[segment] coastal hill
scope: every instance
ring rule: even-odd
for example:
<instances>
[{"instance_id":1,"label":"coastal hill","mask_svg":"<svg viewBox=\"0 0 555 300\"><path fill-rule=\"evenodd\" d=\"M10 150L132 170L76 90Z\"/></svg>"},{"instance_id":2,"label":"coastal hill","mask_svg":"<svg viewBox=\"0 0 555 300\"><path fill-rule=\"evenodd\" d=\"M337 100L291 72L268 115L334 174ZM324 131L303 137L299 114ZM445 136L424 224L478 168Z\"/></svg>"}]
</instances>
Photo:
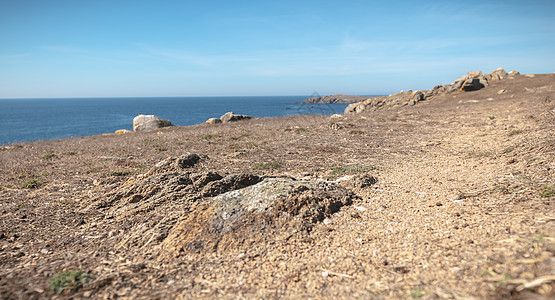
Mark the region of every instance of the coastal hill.
<instances>
[{"instance_id":1,"label":"coastal hill","mask_svg":"<svg viewBox=\"0 0 555 300\"><path fill-rule=\"evenodd\" d=\"M365 108L334 116L295 116L183 127L171 126L152 131L7 145L0 147L0 299L113 299L234 298L419 299L552 299L555 294L555 214L555 74L514 74L483 83L477 74L466 74L461 86L412 103L407 97L381 105L364 104Z\"/></svg>"}]
</instances>

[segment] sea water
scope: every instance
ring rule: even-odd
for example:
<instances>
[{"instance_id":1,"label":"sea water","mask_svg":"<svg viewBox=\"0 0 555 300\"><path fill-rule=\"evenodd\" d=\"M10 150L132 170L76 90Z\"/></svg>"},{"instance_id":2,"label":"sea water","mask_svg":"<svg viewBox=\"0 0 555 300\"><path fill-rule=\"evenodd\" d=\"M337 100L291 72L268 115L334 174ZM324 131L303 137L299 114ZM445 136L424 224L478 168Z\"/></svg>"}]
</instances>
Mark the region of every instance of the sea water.
<instances>
[{"instance_id":1,"label":"sea water","mask_svg":"<svg viewBox=\"0 0 555 300\"><path fill-rule=\"evenodd\" d=\"M22 99L0 99L0 145L21 142L48 140L95 135L106 133L111 133L119 129L127 129L132 130L132 119L139 114L152 114L164 119L170 120L174 125L185 126L204 123L208 118L217 118L227 112L249 115L258 118L279 117L297 115L342 113L348 104L307 104L299 103L305 100L307 96L268 96L260 97L251 96L247 97L211 97L131 98L102 98Z\"/></svg>"}]
</instances>

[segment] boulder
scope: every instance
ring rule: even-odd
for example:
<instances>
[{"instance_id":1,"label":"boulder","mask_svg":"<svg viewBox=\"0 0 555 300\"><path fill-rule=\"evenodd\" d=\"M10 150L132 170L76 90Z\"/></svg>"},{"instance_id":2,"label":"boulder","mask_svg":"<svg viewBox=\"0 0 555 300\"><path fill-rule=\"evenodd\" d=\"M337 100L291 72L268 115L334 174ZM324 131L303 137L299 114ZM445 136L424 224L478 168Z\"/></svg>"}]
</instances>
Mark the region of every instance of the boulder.
<instances>
[{"instance_id":1,"label":"boulder","mask_svg":"<svg viewBox=\"0 0 555 300\"><path fill-rule=\"evenodd\" d=\"M218 118L212 118L208 119L205 123L208 124L216 124L223 123L221 122L223 121Z\"/></svg>"},{"instance_id":2,"label":"boulder","mask_svg":"<svg viewBox=\"0 0 555 300\"><path fill-rule=\"evenodd\" d=\"M235 114L236 113L230 112L228 112L226 113L220 117L221 122L224 123L233 122L243 120L251 119L253 118L252 116Z\"/></svg>"},{"instance_id":3,"label":"boulder","mask_svg":"<svg viewBox=\"0 0 555 300\"><path fill-rule=\"evenodd\" d=\"M423 92L419 91L416 91L414 95L413 94L409 100L409 104L411 105L414 105L419 102L425 100L425 97Z\"/></svg>"},{"instance_id":4,"label":"boulder","mask_svg":"<svg viewBox=\"0 0 555 300\"><path fill-rule=\"evenodd\" d=\"M161 119L153 115L141 115L141 114L133 119L133 131L149 131L159 129L159 128L172 126L171 121L167 120Z\"/></svg>"},{"instance_id":5,"label":"boulder","mask_svg":"<svg viewBox=\"0 0 555 300\"><path fill-rule=\"evenodd\" d=\"M479 78L469 78L464 82L460 88L460 91L473 91L478 90L484 87L485 85L482 83L481 83Z\"/></svg>"}]
</instances>

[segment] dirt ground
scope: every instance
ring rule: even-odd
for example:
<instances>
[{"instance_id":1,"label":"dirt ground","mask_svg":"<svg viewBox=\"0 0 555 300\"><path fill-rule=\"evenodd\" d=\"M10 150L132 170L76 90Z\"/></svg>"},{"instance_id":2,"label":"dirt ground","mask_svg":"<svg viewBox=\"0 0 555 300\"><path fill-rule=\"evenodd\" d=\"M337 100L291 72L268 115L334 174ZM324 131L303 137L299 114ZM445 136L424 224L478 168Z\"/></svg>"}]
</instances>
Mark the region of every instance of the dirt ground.
<instances>
[{"instance_id":1,"label":"dirt ground","mask_svg":"<svg viewBox=\"0 0 555 300\"><path fill-rule=\"evenodd\" d=\"M242 121L236 123L167 128L156 132L98 136L0 146L0 299L144 299L237 298L416 299L554 299L555 291L555 73L531 76L519 75L494 83L479 91L448 94L414 105L338 117L308 116ZM285 225L244 237L241 230L229 238L226 248L217 243L212 248L190 245L191 236L204 236L202 217L210 214L209 204L214 190L200 189L216 175L235 178L279 177L310 181L334 181L354 196L337 211L313 222L309 228L292 230ZM156 166L157 162L196 153L201 160L187 168L184 179L193 178L186 189L167 190L152 180L164 177ZM378 182L353 186L352 177L371 176ZM62 285L61 271L73 271L64 290L51 291ZM130 194L142 189L141 182L152 183L141 191L141 198Z\"/></svg>"}]
</instances>

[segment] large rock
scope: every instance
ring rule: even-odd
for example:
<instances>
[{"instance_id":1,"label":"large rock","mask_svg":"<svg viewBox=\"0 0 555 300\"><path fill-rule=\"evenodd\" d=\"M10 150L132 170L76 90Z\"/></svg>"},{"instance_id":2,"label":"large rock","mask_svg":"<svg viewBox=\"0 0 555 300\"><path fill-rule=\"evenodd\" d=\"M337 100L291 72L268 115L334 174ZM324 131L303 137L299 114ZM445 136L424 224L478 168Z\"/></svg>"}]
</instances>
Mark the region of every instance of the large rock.
<instances>
[{"instance_id":1,"label":"large rock","mask_svg":"<svg viewBox=\"0 0 555 300\"><path fill-rule=\"evenodd\" d=\"M253 118L252 116L235 114L236 113L230 112L228 112L226 113L220 117L220 120L224 123L233 122L243 120L251 119Z\"/></svg>"},{"instance_id":2,"label":"large rock","mask_svg":"<svg viewBox=\"0 0 555 300\"><path fill-rule=\"evenodd\" d=\"M149 131L159 129L159 128L172 126L171 121L167 120L161 119L153 115L139 115L133 119L133 131Z\"/></svg>"},{"instance_id":3,"label":"large rock","mask_svg":"<svg viewBox=\"0 0 555 300\"><path fill-rule=\"evenodd\" d=\"M217 118L210 118L204 123L209 124L217 124L222 123L221 119Z\"/></svg>"}]
</instances>

